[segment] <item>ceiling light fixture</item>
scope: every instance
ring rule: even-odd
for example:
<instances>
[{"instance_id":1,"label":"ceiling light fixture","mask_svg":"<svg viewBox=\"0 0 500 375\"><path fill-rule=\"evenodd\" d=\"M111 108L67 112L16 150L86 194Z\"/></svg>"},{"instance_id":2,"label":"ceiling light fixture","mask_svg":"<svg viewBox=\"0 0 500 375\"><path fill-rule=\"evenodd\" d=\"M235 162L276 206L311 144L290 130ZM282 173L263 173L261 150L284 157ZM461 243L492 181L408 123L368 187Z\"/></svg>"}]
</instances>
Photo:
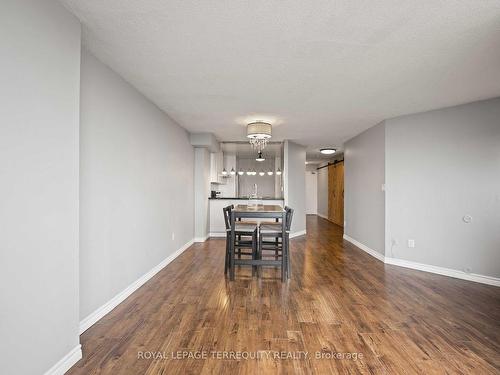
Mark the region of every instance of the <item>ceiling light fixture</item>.
<instances>
[{"instance_id":1,"label":"ceiling light fixture","mask_svg":"<svg viewBox=\"0 0 500 375\"><path fill-rule=\"evenodd\" d=\"M279 167L277 171L276 170L276 175L281 175L282 173L282 172Z\"/></svg>"},{"instance_id":2,"label":"ceiling light fixture","mask_svg":"<svg viewBox=\"0 0 500 375\"><path fill-rule=\"evenodd\" d=\"M240 175L240 176L244 174L244 171L238 171L238 175Z\"/></svg>"},{"instance_id":3,"label":"ceiling light fixture","mask_svg":"<svg viewBox=\"0 0 500 375\"><path fill-rule=\"evenodd\" d=\"M332 148L324 148L320 149L320 151L322 154L330 155L335 153L336 151L336 149Z\"/></svg>"},{"instance_id":4,"label":"ceiling light fixture","mask_svg":"<svg viewBox=\"0 0 500 375\"><path fill-rule=\"evenodd\" d=\"M258 154L257 158L255 160L259 162L262 162L266 160L263 156L262 153L262 151L259 151Z\"/></svg>"},{"instance_id":5,"label":"ceiling light fixture","mask_svg":"<svg viewBox=\"0 0 500 375\"><path fill-rule=\"evenodd\" d=\"M265 174L265 172L261 171L259 173L260 176L264 176Z\"/></svg>"},{"instance_id":6,"label":"ceiling light fixture","mask_svg":"<svg viewBox=\"0 0 500 375\"><path fill-rule=\"evenodd\" d=\"M221 172L223 176L226 176L228 173L225 168L224 168L222 172Z\"/></svg>"},{"instance_id":7,"label":"ceiling light fixture","mask_svg":"<svg viewBox=\"0 0 500 375\"><path fill-rule=\"evenodd\" d=\"M273 174L273 171L269 171L266 173L270 176L274 175Z\"/></svg>"},{"instance_id":8,"label":"ceiling light fixture","mask_svg":"<svg viewBox=\"0 0 500 375\"><path fill-rule=\"evenodd\" d=\"M261 121L258 121L247 124L247 138L249 138L249 141L253 148L260 152L265 148L268 142L272 135L272 125L268 123Z\"/></svg>"},{"instance_id":9,"label":"ceiling light fixture","mask_svg":"<svg viewBox=\"0 0 500 375\"><path fill-rule=\"evenodd\" d=\"M236 170L235 172L234 168L235 167L231 168L230 174L233 176L236 174Z\"/></svg>"}]
</instances>

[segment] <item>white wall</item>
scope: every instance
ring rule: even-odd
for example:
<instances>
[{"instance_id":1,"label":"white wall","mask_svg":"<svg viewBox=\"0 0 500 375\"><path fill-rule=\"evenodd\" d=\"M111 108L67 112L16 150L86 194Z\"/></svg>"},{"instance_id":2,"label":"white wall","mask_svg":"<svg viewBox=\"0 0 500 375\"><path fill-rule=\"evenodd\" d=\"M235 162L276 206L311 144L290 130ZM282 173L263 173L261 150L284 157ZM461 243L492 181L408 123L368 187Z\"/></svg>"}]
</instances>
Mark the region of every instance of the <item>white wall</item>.
<instances>
[{"instance_id":1,"label":"white wall","mask_svg":"<svg viewBox=\"0 0 500 375\"><path fill-rule=\"evenodd\" d=\"M351 139L345 143L344 158L344 218L345 224L343 233L383 255L385 251L385 194L381 187L385 181L385 123L383 122Z\"/></svg>"},{"instance_id":2,"label":"white wall","mask_svg":"<svg viewBox=\"0 0 500 375\"><path fill-rule=\"evenodd\" d=\"M187 132L119 76L88 52L83 49L81 70L80 199L81 208L80 225L80 285L81 295L80 318L84 318L105 303L192 239L194 231L193 208L193 176L194 154Z\"/></svg>"},{"instance_id":3,"label":"white wall","mask_svg":"<svg viewBox=\"0 0 500 375\"><path fill-rule=\"evenodd\" d=\"M284 177L284 195L285 205L287 205L294 209L294 213L291 231L294 233L304 231L306 230L306 205L305 176L305 169L306 151L305 147L290 141L286 140L284 144L284 169L283 173Z\"/></svg>"},{"instance_id":4,"label":"white wall","mask_svg":"<svg viewBox=\"0 0 500 375\"><path fill-rule=\"evenodd\" d=\"M208 198L210 195L210 153L208 149L204 147L196 147L194 150L195 154L194 167L194 233L195 241L204 241L208 235L209 227L209 203Z\"/></svg>"},{"instance_id":5,"label":"white wall","mask_svg":"<svg viewBox=\"0 0 500 375\"><path fill-rule=\"evenodd\" d=\"M1 47L0 92L0 232L0 374L41 374L48 370L67 354L75 348L74 361L80 356L78 329L78 143L80 60L80 23L56 1L43 0L3 0L0 13L0 43Z\"/></svg>"},{"instance_id":6,"label":"white wall","mask_svg":"<svg viewBox=\"0 0 500 375\"><path fill-rule=\"evenodd\" d=\"M305 189L306 191L306 214L317 214L317 210L318 202L317 198L318 194L317 193L318 189L317 184L317 175L316 171L306 171Z\"/></svg>"},{"instance_id":7,"label":"white wall","mask_svg":"<svg viewBox=\"0 0 500 375\"><path fill-rule=\"evenodd\" d=\"M500 278L500 98L386 120L386 176L388 217L386 255L411 261ZM415 239L415 248L407 248L407 239ZM472 222L468 224L462 220L465 215L472 216ZM400 243L391 249L390 242L393 237Z\"/></svg>"}]
</instances>

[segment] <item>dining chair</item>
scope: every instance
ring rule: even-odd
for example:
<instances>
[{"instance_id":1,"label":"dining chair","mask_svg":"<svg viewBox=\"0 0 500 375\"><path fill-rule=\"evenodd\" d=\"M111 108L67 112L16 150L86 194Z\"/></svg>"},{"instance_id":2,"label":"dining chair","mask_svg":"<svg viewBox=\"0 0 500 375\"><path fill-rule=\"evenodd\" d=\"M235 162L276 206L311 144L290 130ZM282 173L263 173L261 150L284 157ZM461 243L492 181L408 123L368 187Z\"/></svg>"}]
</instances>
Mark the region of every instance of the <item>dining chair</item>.
<instances>
[{"instance_id":1,"label":"dining chair","mask_svg":"<svg viewBox=\"0 0 500 375\"><path fill-rule=\"evenodd\" d=\"M257 255L257 246L258 242L257 239L258 227L255 223L239 221L235 223L235 235L236 233L234 244L231 244L231 223L230 219L232 210L235 205L230 205L223 208L224 220L226 232L225 270L225 274L227 274L230 267L230 252L234 250L234 255L241 259L241 256L252 256L252 259L256 259ZM254 275L257 267L252 267L252 275ZM242 251L242 249L251 249L251 252Z\"/></svg>"},{"instance_id":2,"label":"dining chair","mask_svg":"<svg viewBox=\"0 0 500 375\"><path fill-rule=\"evenodd\" d=\"M291 268L289 250L289 236L294 210L289 207L285 207L285 233L283 233L283 228L282 223L262 223L259 227L259 235L258 256L260 260L264 255L263 251L267 251L270 250L274 252L274 256L276 260L281 258L283 265L282 269L284 269L286 273L286 278L290 279L291 273ZM270 238L273 240L265 240L265 238ZM273 256L272 254L268 255L265 256Z\"/></svg>"}]
</instances>

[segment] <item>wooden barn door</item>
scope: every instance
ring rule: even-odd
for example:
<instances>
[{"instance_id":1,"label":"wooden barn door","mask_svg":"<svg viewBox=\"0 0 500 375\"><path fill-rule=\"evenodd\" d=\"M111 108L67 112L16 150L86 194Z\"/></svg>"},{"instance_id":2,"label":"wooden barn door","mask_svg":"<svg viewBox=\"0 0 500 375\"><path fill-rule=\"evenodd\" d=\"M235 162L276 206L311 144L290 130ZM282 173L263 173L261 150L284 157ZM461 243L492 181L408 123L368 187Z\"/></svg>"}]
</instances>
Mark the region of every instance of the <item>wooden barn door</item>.
<instances>
[{"instance_id":1,"label":"wooden barn door","mask_svg":"<svg viewBox=\"0 0 500 375\"><path fill-rule=\"evenodd\" d=\"M338 225L343 227L344 217L344 161L328 166L328 219Z\"/></svg>"}]
</instances>

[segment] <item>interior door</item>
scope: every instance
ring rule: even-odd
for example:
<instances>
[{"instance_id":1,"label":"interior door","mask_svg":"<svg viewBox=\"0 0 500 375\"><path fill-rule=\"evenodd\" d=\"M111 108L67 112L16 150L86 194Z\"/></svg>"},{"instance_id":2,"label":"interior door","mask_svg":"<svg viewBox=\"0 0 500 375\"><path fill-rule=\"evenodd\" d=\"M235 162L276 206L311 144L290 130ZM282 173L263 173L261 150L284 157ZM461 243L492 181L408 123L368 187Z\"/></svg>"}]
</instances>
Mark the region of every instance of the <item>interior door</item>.
<instances>
[{"instance_id":1,"label":"interior door","mask_svg":"<svg viewBox=\"0 0 500 375\"><path fill-rule=\"evenodd\" d=\"M344 215L344 162L340 162L328 167L328 219L338 225L343 227Z\"/></svg>"},{"instance_id":2,"label":"interior door","mask_svg":"<svg viewBox=\"0 0 500 375\"><path fill-rule=\"evenodd\" d=\"M306 214L317 214L317 172L306 171L306 179L305 183L306 191Z\"/></svg>"},{"instance_id":3,"label":"interior door","mask_svg":"<svg viewBox=\"0 0 500 375\"><path fill-rule=\"evenodd\" d=\"M335 165L329 165L328 168L328 219L333 222L334 218L335 204L335 190L336 192L335 185Z\"/></svg>"},{"instance_id":4,"label":"interior door","mask_svg":"<svg viewBox=\"0 0 500 375\"><path fill-rule=\"evenodd\" d=\"M335 200L334 217L333 222L338 225L343 227L344 217L344 162L340 162L335 165Z\"/></svg>"}]
</instances>

